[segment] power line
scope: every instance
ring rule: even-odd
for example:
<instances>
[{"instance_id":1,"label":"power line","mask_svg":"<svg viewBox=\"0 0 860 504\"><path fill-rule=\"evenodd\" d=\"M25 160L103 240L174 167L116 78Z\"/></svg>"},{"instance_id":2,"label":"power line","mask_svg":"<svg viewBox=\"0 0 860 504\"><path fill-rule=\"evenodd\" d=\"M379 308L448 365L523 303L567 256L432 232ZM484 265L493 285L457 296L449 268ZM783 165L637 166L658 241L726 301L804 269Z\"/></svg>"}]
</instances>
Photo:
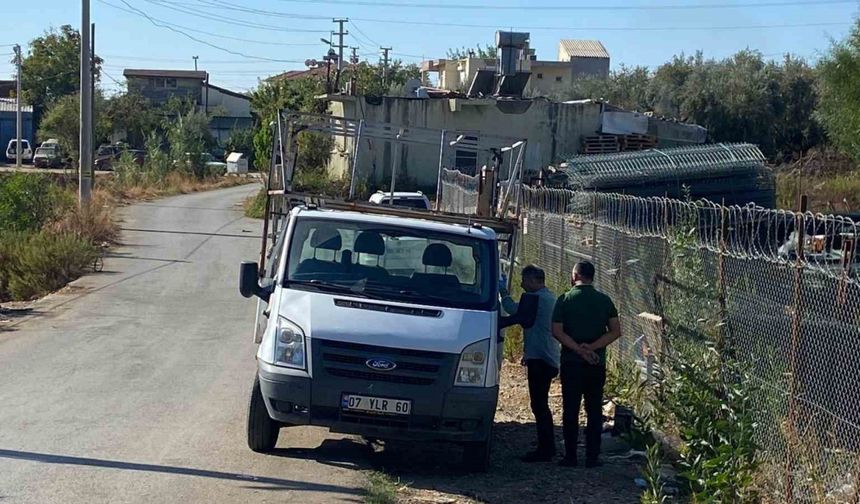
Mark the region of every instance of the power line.
<instances>
[{"instance_id":1,"label":"power line","mask_svg":"<svg viewBox=\"0 0 860 504\"><path fill-rule=\"evenodd\" d=\"M364 33L355 23L351 21L350 24L352 28L356 30L359 34L373 45L379 48L382 44L379 43Z\"/></svg>"},{"instance_id":2,"label":"power line","mask_svg":"<svg viewBox=\"0 0 860 504\"><path fill-rule=\"evenodd\" d=\"M696 31L745 30L839 26L851 25L852 21L839 21L837 22L772 24L766 25L695 26L636 27L602 26L528 26L512 25L512 29L530 30L585 31L637 31L641 32L680 31ZM855 3L855 0L823 0L815 2L788 0L789 1L739 4L660 5L638 6L634 5L622 6L561 6L557 8L588 10L644 10L653 9L658 10L745 7L782 7L794 5L814 6ZM355 21L389 24L427 26L438 26L468 28L481 28L498 29L498 24L459 23L415 20L405 20L397 17L385 18L372 18L350 17L351 27L356 28ZM437 4L403 4L391 2L378 3L347 0L278 0L283 2L320 3L404 7L419 5L436 8ZM275 16L295 16L288 13L268 10L252 9L260 14ZM167 0L145 0L151 3L177 9L164 4L177 5ZM499 8L514 9L530 9L533 7L509 6L495 6ZM210 16L202 11L181 10L187 13ZM357 28L356 30L376 46L381 46ZM440 4L444 7L462 8L458 5Z\"/></svg>"},{"instance_id":3,"label":"power line","mask_svg":"<svg viewBox=\"0 0 860 504\"><path fill-rule=\"evenodd\" d=\"M740 8L761 8L799 6L809 7L820 5L854 4L856 0L823 0L815 1L793 0L750 3L674 4L642 5L606 5L602 4L580 5L545 4L541 5L520 5L474 4L429 3L392 1L382 1L378 2L363 0L278 0L282 2L313 4L319 4L382 7L414 8L427 9L488 10L525 11L548 10L583 11L628 11L669 10L694 10Z\"/></svg>"},{"instance_id":4,"label":"power line","mask_svg":"<svg viewBox=\"0 0 860 504\"><path fill-rule=\"evenodd\" d=\"M317 44L309 43L296 43L278 42L258 40L230 36L212 32L205 31L173 23L155 17L151 17L162 24L172 26L183 30L202 34L214 37L243 42L263 45L278 46L314 46ZM138 15L133 11L111 3L105 0L97 0L102 4L127 13Z\"/></svg>"},{"instance_id":5,"label":"power line","mask_svg":"<svg viewBox=\"0 0 860 504\"><path fill-rule=\"evenodd\" d=\"M141 61L161 62L180 63L186 63L188 59L172 58L142 57L111 54L102 54L101 57L106 58L115 58L120 60ZM267 62L243 60L213 60L201 59L200 63L208 65L211 64L263 64Z\"/></svg>"},{"instance_id":6,"label":"power line","mask_svg":"<svg viewBox=\"0 0 860 504\"><path fill-rule=\"evenodd\" d=\"M194 41L225 52L231 54L242 57L264 61L295 63L301 63L300 61L294 60L285 60L256 56L251 55L225 48L198 38L183 31L164 24L160 24L145 12L132 6L127 0L119 0L126 6L151 22L154 26L161 27L182 35Z\"/></svg>"},{"instance_id":7,"label":"power line","mask_svg":"<svg viewBox=\"0 0 860 504\"><path fill-rule=\"evenodd\" d=\"M844 26L854 24L850 21L842 21L838 22L808 23L786 24L757 25L713 26L696 26L636 27L621 27L617 26L599 27L592 26L588 27L556 26L512 26L513 29L536 31L542 30L575 31L619 31L623 32L640 31L708 31L758 29L793 28L836 26ZM419 21L396 19L385 19L353 18L363 22L386 23L405 25L439 26L469 28L483 28L498 29L498 24L443 23L430 21Z\"/></svg>"},{"instance_id":8,"label":"power line","mask_svg":"<svg viewBox=\"0 0 860 504\"><path fill-rule=\"evenodd\" d=\"M295 29L279 27L235 19L226 19L198 10L179 7L180 4L163 0L144 0L148 3L168 9L205 19L233 26L241 26L264 30L290 33L290 32L313 33L328 33L329 30ZM124 0L119 0L126 4L128 3Z\"/></svg>"}]
</instances>

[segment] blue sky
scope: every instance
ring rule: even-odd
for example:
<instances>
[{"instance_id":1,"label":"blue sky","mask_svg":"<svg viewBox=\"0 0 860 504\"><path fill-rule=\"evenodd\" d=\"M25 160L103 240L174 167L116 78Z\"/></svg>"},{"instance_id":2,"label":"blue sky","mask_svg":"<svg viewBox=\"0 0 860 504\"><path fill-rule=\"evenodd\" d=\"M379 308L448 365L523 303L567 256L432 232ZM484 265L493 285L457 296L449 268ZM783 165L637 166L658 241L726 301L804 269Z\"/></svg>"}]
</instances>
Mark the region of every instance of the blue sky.
<instances>
[{"instance_id":1,"label":"blue sky","mask_svg":"<svg viewBox=\"0 0 860 504\"><path fill-rule=\"evenodd\" d=\"M601 40L611 54L613 68L621 64L655 66L678 54L703 50L706 57L724 57L747 47L777 59L786 52L813 60L828 48L831 40L844 38L858 13L858 1L812 0L805 2L786 0L523 0L321 0L92 0L92 19L97 25L97 53L104 58L106 74L122 81L122 68L193 68L192 56L199 56L199 67L210 72L212 82L239 91L255 88L258 79L286 69L303 69L305 59L318 58L328 49L319 41L336 28L330 18L348 17L346 44L357 47L362 59L378 60L378 46L393 46L394 57L409 62L445 56L447 48L492 43L496 28L529 31L539 59L556 59L559 38L585 38ZM0 61L9 61L12 43L26 43L49 27L65 24L80 26L80 0L33 0L15 3L15 23L6 23L0 35ZM200 40L194 41L179 33L152 24L144 15L182 27L178 29ZM0 64L0 77L5 78L14 72L11 64ZM118 86L105 76L103 86L110 90ZM492 7L463 9L462 5Z\"/></svg>"}]
</instances>

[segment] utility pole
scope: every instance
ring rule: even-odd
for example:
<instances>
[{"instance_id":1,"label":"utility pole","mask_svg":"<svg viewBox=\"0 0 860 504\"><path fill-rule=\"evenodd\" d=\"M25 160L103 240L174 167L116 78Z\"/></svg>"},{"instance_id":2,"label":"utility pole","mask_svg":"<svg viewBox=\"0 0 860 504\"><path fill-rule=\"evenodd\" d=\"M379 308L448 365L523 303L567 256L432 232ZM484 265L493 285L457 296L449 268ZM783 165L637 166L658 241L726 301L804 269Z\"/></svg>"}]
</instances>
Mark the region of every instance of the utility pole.
<instances>
[{"instance_id":1,"label":"utility pole","mask_svg":"<svg viewBox=\"0 0 860 504\"><path fill-rule=\"evenodd\" d=\"M80 153L79 166L79 192L80 204L86 204L91 198L91 190L93 163L93 123L92 110L93 100L91 51L90 15L90 0L82 0L81 28L80 69L81 73L80 134L79 149Z\"/></svg>"},{"instance_id":2,"label":"utility pole","mask_svg":"<svg viewBox=\"0 0 860 504\"><path fill-rule=\"evenodd\" d=\"M348 18L336 18L332 20L339 25L338 31L333 34L338 36L338 55L337 72L335 82L335 90L339 90L340 79L343 68L344 58L344 37L349 32L344 30L344 23L348 22Z\"/></svg>"},{"instance_id":3,"label":"utility pole","mask_svg":"<svg viewBox=\"0 0 860 504\"><path fill-rule=\"evenodd\" d=\"M91 81L91 110L92 124L94 125L96 121L95 88L96 63L95 56L95 23L91 23L90 57ZM91 144L92 148L91 152L95 152L96 147L95 143L94 132ZM93 177L91 180L90 190L92 190L95 184L94 167L93 168Z\"/></svg>"},{"instance_id":4,"label":"utility pole","mask_svg":"<svg viewBox=\"0 0 860 504\"><path fill-rule=\"evenodd\" d=\"M389 57L389 53L392 49L392 47L380 47L380 49L383 53L383 73L382 78L384 86L387 84L388 70Z\"/></svg>"},{"instance_id":5,"label":"utility pole","mask_svg":"<svg viewBox=\"0 0 860 504\"><path fill-rule=\"evenodd\" d=\"M21 81L22 77L22 58L20 45L16 44L14 48L16 67L16 152L16 165L19 169L22 165L22 109L21 111L22 103L22 85Z\"/></svg>"},{"instance_id":6,"label":"utility pole","mask_svg":"<svg viewBox=\"0 0 860 504\"><path fill-rule=\"evenodd\" d=\"M192 57L194 61L194 70L197 71L198 71L198 55L197 57L196 55Z\"/></svg>"},{"instance_id":7,"label":"utility pole","mask_svg":"<svg viewBox=\"0 0 860 504\"><path fill-rule=\"evenodd\" d=\"M350 61L352 69L350 76L350 81L349 88L347 94L353 96L357 95L356 84L357 86L357 81L356 74L357 66L359 62L359 58L357 54L358 47L350 47L352 54L350 58Z\"/></svg>"}]
</instances>

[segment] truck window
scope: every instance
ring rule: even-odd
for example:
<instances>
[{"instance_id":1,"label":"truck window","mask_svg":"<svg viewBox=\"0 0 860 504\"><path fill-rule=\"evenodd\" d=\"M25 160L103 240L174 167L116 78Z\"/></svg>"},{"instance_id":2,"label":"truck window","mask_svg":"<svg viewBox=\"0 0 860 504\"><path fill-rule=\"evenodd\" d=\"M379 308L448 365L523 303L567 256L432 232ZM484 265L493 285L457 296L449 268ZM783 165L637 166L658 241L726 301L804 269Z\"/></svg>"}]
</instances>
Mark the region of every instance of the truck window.
<instances>
[{"instance_id":1,"label":"truck window","mask_svg":"<svg viewBox=\"0 0 860 504\"><path fill-rule=\"evenodd\" d=\"M357 295L405 302L476 309L492 309L495 301L492 279L496 274L491 254L495 251L491 241L448 233L432 232L406 227L327 219L299 218L296 222L289 251L286 282L294 285L323 290L328 285L334 291L348 289Z\"/></svg>"}]
</instances>

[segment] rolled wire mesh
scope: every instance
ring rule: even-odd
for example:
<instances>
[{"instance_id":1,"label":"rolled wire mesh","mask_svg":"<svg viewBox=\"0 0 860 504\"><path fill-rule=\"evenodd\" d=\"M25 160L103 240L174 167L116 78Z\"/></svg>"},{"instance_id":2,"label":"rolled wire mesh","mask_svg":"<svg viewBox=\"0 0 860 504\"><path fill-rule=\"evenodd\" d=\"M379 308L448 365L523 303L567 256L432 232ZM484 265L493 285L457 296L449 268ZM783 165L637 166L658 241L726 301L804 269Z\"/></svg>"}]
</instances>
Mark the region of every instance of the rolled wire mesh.
<instances>
[{"instance_id":1,"label":"rolled wire mesh","mask_svg":"<svg viewBox=\"0 0 860 504\"><path fill-rule=\"evenodd\" d=\"M445 212L465 214L466 215L474 215L477 211L479 176L471 176L456 170L443 169L441 177L442 192L440 202L440 210Z\"/></svg>"}]
</instances>

